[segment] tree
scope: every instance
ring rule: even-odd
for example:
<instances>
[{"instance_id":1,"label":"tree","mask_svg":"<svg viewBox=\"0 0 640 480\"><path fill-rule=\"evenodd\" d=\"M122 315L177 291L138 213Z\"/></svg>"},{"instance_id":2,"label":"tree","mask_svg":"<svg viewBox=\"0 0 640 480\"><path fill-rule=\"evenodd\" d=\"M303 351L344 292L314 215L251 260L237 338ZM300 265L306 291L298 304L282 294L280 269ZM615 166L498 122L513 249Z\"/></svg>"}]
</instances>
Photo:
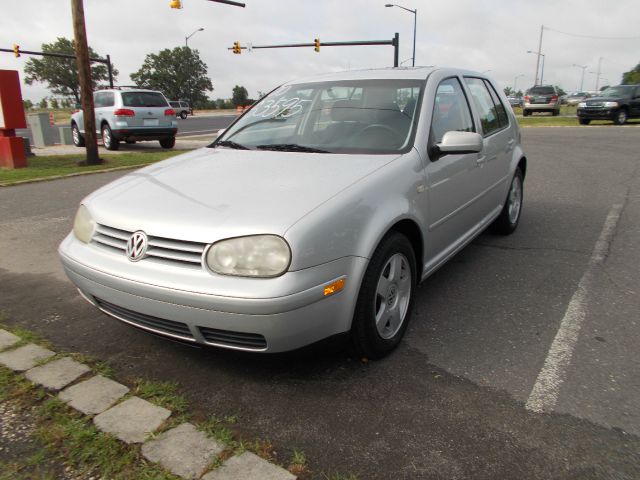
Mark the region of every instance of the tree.
<instances>
[{"instance_id":1,"label":"tree","mask_svg":"<svg viewBox=\"0 0 640 480\"><path fill-rule=\"evenodd\" d=\"M560 87L556 85L555 87L558 93L558 96L562 96L567 95L566 91L565 91Z\"/></svg>"},{"instance_id":2,"label":"tree","mask_svg":"<svg viewBox=\"0 0 640 480\"><path fill-rule=\"evenodd\" d=\"M207 72L207 66L200 58L198 50L187 47L177 47L173 49L165 49L156 54L148 54L139 70L131 75L131 79L139 86L161 91L171 100L186 99L193 105L206 103L207 97L205 92L214 90Z\"/></svg>"},{"instance_id":3,"label":"tree","mask_svg":"<svg viewBox=\"0 0 640 480\"><path fill-rule=\"evenodd\" d=\"M503 89L505 95L508 96L514 95L515 91L514 93L514 89L508 86Z\"/></svg>"},{"instance_id":4,"label":"tree","mask_svg":"<svg viewBox=\"0 0 640 480\"><path fill-rule=\"evenodd\" d=\"M632 70L623 73L622 80L621 84L640 84L640 62Z\"/></svg>"},{"instance_id":5,"label":"tree","mask_svg":"<svg viewBox=\"0 0 640 480\"><path fill-rule=\"evenodd\" d=\"M48 107L47 99L45 98L43 98L39 103L38 105L40 109L47 109Z\"/></svg>"},{"instance_id":6,"label":"tree","mask_svg":"<svg viewBox=\"0 0 640 480\"><path fill-rule=\"evenodd\" d=\"M49 89L54 94L61 95L66 97L73 96L76 102L80 101L80 91L77 67L75 58L62 58L45 56L40 59L36 58L29 58L25 65L25 82L30 85L35 82L47 83ZM42 44L41 50L46 53L61 53L75 55L74 41L59 36L55 42L48 44ZM101 81L108 81L108 70L106 65L101 63L92 63L91 68L92 80L95 85ZM89 56L93 58L102 58L93 50L89 47ZM114 79L117 75L118 71L114 67L113 72Z\"/></svg>"},{"instance_id":7,"label":"tree","mask_svg":"<svg viewBox=\"0 0 640 480\"><path fill-rule=\"evenodd\" d=\"M49 101L50 105L52 109L60 109L58 100L54 97L50 97L52 98Z\"/></svg>"},{"instance_id":8,"label":"tree","mask_svg":"<svg viewBox=\"0 0 640 480\"><path fill-rule=\"evenodd\" d=\"M29 110L33 108L33 103L31 100L25 99L27 100L23 100L23 106L25 110Z\"/></svg>"},{"instance_id":9,"label":"tree","mask_svg":"<svg viewBox=\"0 0 640 480\"><path fill-rule=\"evenodd\" d=\"M232 102L233 106L244 106L248 104L248 93L245 87L236 85L233 89Z\"/></svg>"}]
</instances>

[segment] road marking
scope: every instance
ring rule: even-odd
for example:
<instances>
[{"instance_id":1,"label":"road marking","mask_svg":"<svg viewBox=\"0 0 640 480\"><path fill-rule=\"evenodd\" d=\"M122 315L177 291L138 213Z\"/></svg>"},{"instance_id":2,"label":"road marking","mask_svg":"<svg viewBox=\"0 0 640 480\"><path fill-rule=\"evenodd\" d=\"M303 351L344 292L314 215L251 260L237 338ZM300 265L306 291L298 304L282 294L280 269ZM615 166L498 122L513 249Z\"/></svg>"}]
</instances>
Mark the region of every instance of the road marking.
<instances>
[{"instance_id":1,"label":"road marking","mask_svg":"<svg viewBox=\"0 0 640 480\"><path fill-rule=\"evenodd\" d=\"M564 380L567 368L571 360L586 313L586 304L589 291L593 281L595 269L603 263L607 256L624 204L614 204L611 209L606 219L589 261L587 269L583 275L568 305L558 331L550 348L543 367L538 376L535 384L525 405L526 409L538 413L552 411L557 401L560 388Z\"/></svg>"}]
</instances>

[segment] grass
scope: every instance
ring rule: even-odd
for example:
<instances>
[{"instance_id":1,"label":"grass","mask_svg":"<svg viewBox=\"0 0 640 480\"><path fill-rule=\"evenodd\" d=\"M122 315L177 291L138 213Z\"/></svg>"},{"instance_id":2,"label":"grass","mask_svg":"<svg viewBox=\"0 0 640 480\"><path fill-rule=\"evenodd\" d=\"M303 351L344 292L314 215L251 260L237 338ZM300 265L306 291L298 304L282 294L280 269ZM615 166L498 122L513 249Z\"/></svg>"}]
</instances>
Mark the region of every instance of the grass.
<instances>
[{"instance_id":1,"label":"grass","mask_svg":"<svg viewBox=\"0 0 640 480\"><path fill-rule=\"evenodd\" d=\"M164 408L171 410L174 414L179 415L183 414L187 411L188 404L187 400L181 394L177 393L178 387L178 383L168 382L157 382L145 380L137 380L134 388L132 394Z\"/></svg>"},{"instance_id":2,"label":"grass","mask_svg":"<svg viewBox=\"0 0 640 480\"><path fill-rule=\"evenodd\" d=\"M81 172L86 172L111 168L140 166L166 159L184 152L185 151L164 151L162 152L136 152L107 155L101 157L103 161L100 165L90 166L81 166L77 164L85 159L85 154L60 155L29 157L28 162L28 167L19 169L6 169L0 168L0 185L9 185L15 182L44 178Z\"/></svg>"}]
</instances>

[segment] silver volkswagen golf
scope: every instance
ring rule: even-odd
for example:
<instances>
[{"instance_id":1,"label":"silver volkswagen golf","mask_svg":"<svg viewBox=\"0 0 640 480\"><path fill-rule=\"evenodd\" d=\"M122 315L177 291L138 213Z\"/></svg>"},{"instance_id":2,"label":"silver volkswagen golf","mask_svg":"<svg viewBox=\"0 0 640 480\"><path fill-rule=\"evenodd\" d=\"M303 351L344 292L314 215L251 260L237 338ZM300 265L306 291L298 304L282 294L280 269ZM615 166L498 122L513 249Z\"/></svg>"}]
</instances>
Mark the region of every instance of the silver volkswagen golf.
<instances>
[{"instance_id":1,"label":"silver volkswagen golf","mask_svg":"<svg viewBox=\"0 0 640 480\"><path fill-rule=\"evenodd\" d=\"M518 125L505 97L490 79L479 73L445 68L397 68L336 73L287 83L271 92L232 124L210 146L137 170L99 189L81 202L72 231L58 249L63 266L83 297L105 313L135 327L187 342L255 352L279 352L298 348L347 331L354 354L378 359L396 347L407 329L417 285L488 227L507 235L516 229L521 213L526 165Z\"/></svg>"}]
</instances>

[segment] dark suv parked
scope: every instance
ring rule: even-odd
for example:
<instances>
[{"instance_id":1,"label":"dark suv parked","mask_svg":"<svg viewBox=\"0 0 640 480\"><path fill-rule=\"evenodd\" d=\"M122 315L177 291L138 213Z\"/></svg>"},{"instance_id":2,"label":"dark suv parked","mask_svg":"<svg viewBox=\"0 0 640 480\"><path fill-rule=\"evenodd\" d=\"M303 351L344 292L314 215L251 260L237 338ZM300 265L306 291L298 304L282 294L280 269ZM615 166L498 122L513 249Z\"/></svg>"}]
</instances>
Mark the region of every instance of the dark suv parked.
<instances>
[{"instance_id":1,"label":"dark suv parked","mask_svg":"<svg viewBox=\"0 0 640 480\"><path fill-rule=\"evenodd\" d=\"M610 87L605 90L597 97L590 98L578 104L577 116L581 125L588 125L592 119L610 120L619 125L625 124L628 118L640 118L640 85L620 85L618 86Z\"/></svg>"}]
</instances>

